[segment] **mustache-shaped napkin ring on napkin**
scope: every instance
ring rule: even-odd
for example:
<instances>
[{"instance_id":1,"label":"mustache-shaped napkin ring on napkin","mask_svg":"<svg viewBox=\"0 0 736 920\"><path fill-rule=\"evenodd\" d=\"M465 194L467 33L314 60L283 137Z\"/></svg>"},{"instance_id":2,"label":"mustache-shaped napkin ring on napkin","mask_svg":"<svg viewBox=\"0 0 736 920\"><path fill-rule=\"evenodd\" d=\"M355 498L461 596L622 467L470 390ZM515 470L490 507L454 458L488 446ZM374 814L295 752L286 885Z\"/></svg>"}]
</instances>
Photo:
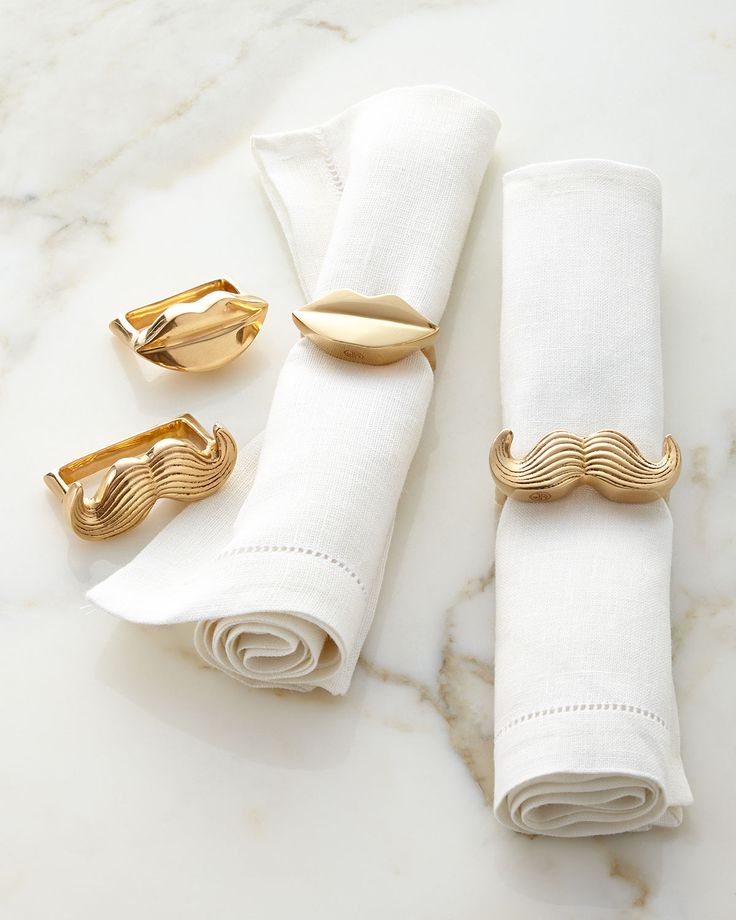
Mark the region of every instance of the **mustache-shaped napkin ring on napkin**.
<instances>
[{"instance_id":1,"label":"mustache-shaped napkin ring on napkin","mask_svg":"<svg viewBox=\"0 0 736 920\"><path fill-rule=\"evenodd\" d=\"M201 372L217 369L235 359L250 346L262 327L268 308L268 302L253 295L242 293L232 281L222 278L204 283L182 292L130 311L110 322L110 330L140 356L162 367L175 370Z\"/></svg>"},{"instance_id":2,"label":"mustache-shaped napkin ring on napkin","mask_svg":"<svg viewBox=\"0 0 736 920\"><path fill-rule=\"evenodd\" d=\"M521 459L512 458L511 451L513 433L507 428L496 437L490 453L490 466L497 489L496 498L501 505L507 497L530 502L546 502L564 497L581 485L589 485L610 501L625 503L644 503L667 497L679 477L681 458L679 447L671 435L665 436L662 459L657 462L648 461L629 438L614 430L602 430L588 437L580 437L565 430L556 430L546 435Z\"/></svg>"},{"instance_id":3,"label":"mustache-shaped napkin ring on napkin","mask_svg":"<svg viewBox=\"0 0 736 920\"><path fill-rule=\"evenodd\" d=\"M61 499L66 516L74 532L83 539L96 540L105 539L131 529L145 518L160 497L186 502L198 500L214 493L227 480L235 464L237 449L232 434L215 424L212 436L188 413L168 422L73 461L46 475L44 480L52 492ZM92 499L86 498L81 479L107 469Z\"/></svg>"},{"instance_id":4,"label":"mustache-shaped napkin ring on napkin","mask_svg":"<svg viewBox=\"0 0 736 920\"><path fill-rule=\"evenodd\" d=\"M691 797L681 758L677 705L672 673L670 590L673 521L664 496L675 482L680 460L676 443L664 434L660 293L661 185L655 174L640 167L599 159L531 165L505 175L503 211L503 276L500 359L504 429L491 456L498 487L515 498L502 504L496 539L495 675L494 687L494 811L505 827L528 834L574 837L678 826Z\"/></svg>"}]
</instances>

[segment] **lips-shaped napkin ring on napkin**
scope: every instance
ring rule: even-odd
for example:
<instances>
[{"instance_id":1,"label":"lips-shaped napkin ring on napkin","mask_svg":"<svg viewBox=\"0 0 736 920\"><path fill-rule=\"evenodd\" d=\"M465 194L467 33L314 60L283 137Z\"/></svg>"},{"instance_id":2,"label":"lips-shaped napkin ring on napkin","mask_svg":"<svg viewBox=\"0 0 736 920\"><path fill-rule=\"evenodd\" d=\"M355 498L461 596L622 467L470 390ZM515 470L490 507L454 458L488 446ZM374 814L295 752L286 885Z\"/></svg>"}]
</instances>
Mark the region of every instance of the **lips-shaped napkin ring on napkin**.
<instances>
[{"instance_id":1,"label":"lips-shaped napkin ring on napkin","mask_svg":"<svg viewBox=\"0 0 736 920\"><path fill-rule=\"evenodd\" d=\"M434 341L439 333L439 326L429 321L400 297L394 294L366 296L351 290L337 290L329 293L293 313L293 319L302 334L327 353L337 358L362 364L383 365L394 363L419 350L424 353L433 369L435 365Z\"/></svg>"},{"instance_id":2,"label":"lips-shaped napkin ring on napkin","mask_svg":"<svg viewBox=\"0 0 736 920\"><path fill-rule=\"evenodd\" d=\"M253 150L268 194L288 243L303 294L295 320L303 335L288 352L275 389L264 435L242 450L232 478L210 502L189 505L127 565L88 592L92 603L131 621L162 624L193 622L195 647L206 664L251 687L307 691L318 687L336 695L346 693L376 609L397 510L430 404L434 378L421 350L429 350L442 316L483 177L499 127L498 118L483 102L445 87L398 88L363 101L316 127L253 138Z\"/></svg>"}]
</instances>

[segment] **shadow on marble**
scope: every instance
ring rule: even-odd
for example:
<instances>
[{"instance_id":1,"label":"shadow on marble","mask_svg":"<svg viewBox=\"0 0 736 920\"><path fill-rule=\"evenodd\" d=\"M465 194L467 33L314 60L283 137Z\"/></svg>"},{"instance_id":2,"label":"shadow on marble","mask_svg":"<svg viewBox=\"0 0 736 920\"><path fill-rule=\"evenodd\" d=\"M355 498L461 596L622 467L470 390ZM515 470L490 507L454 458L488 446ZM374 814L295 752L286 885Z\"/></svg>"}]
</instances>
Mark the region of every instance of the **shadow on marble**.
<instances>
[{"instance_id":1,"label":"shadow on marble","mask_svg":"<svg viewBox=\"0 0 736 920\"><path fill-rule=\"evenodd\" d=\"M180 511L185 506L173 501L159 502L142 522L130 531L118 535L113 539L101 541L86 541L73 534L63 516L59 501L49 494L47 498L50 506L49 517L56 519L48 526L56 526L59 530L59 540L67 543L67 563L69 573L79 586L81 594L126 564L156 536Z\"/></svg>"},{"instance_id":2,"label":"shadow on marble","mask_svg":"<svg viewBox=\"0 0 736 920\"><path fill-rule=\"evenodd\" d=\"M360 705L360 690L347 698L333 697L319 689L305 695L281 690L252 690L205 664L192 647L192 624L158 627L121 622L116 624L97 662L95 676L111 688L161 721L205 743L230 752L244 759L289 769L318 770L343 762L352 745L357 723L356 710Z\"/></svg>"},{"instance_id":3,"label":"shadow on marble","mask_svg":"<svg viewBox=\"0 0 736 920\"><path fill-rule=\"evenodd\" d=\"M668 843L676 838L677 831L655 829L644 833L628 833L606 837L585 837L570 839L543 837L530 837L509 833L497 854L497 869L507 885L522 896L539 903L568 907L574 911L570 916L581 917L580 910L601 908L627 910L626 916L638 917L659 916L650 913L651 905L661 886L666 861L665 854ZM619 898L613 899L611 887L600 882L605 875L613 882L620 883Z\"/></svg>"},{"instance_id":4,"label":"shadow on marble","mask_svg":"<svg viewBox=\"0 0 736 920\"><path fill-rule=\"evenodd\" d=\"M184 407L177 411L190 411L196 415L198 410L208 417L200 419L205 426L210 426L209 415L214 411L212 407L224 402L227 395L234 393L265 372L272 362L265 348L258 348L264 342L257 342L236 360L224 367L209 373L185 373L160 369L148 366L121 343L116 341L111 343L111 350L120 366L122 378L127 381L128 390L137 405L147 414L155 410L164 419L172 416L171 405ZM268 338L268 317L260 336ZM226 419L213 418L227 427L232 423Z\"/></svg>"}]
</instances>

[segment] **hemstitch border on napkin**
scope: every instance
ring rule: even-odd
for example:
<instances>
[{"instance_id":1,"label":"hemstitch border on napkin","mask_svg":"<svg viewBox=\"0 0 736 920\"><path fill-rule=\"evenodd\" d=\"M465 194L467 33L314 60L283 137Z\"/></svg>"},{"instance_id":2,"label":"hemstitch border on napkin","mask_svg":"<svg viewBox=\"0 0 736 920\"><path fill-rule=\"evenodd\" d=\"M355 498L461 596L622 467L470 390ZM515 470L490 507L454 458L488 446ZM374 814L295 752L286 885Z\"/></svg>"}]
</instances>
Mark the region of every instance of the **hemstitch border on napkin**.
<instances>
[{"instance_id":1,"label":"hemstitch border on napkin","mask_svg":"<svg viewBox=\"0 0 736 920\"><path fill-rule=\"evenodd\" d=\"M521 724L538 718L571 712L590 711L622 711L636 714L655 722L667 730L667 723L657 714L644 708L628 704L616 703L587 703L583 704L574 704L549 708L527 713L511 720L493 735L496 740L513 728Z\"/></svg>"},{"instance_id":2,"label":"hemstitch border on napkin","mask_svg":"<svg viewBox=\"0 0 736 920\"><path fill-rule=\"evenodd\" d=\"M323 552L300 546L254 545L250 545L233 548L225 551L218 555L218 559L244 554L257 553L298 553L318 558L338 567L358 585L363 594L367 596L367 589L361 578L342 561Z\"/></svg>"}]
</instances>

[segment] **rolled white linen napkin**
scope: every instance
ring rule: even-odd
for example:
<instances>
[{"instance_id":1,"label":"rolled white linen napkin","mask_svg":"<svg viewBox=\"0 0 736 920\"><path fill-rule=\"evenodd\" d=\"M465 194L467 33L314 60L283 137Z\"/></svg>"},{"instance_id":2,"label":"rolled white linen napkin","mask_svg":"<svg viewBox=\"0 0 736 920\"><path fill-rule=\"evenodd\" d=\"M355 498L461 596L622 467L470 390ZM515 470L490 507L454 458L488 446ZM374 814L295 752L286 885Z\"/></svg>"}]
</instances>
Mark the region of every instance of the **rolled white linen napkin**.
<instances>
[{"instance_id":1,"label":"rolled white linen napkin","mask_svg":"<svg viewBox=\"0 0 736 920\"><path fill-rule=\"evenodd\" d=\"M580 488L565 499L542 505L507 500L501 512L496 544L495 811L501 822L516 831L557 836L583 836L679 825L691 796L680 759L678 718L672 678L669 603L672 523L665 501L642 505L614 504L588 488ZM581 160L536 165L510 172L504 179L504 232L501 368L504 426L514 431L513 454L522 457L544 434L561 427L583 436L609 427L627 434L650 460L662 457L663 409L659 306L661 199L659 179L646 169L600 160Z\"/></svg>"},{"instance_id":2,"label":"rolled white linen napkin","mask_svg":"<svg viewBox=\"0 0 736 920\"><path fill-rule=\"evenodd\" d=\"M338 695L346 691L374 613L398 500L420 436L434 381L428 361L419 351L397 363L377 368L334 359L303 338L291 349L279 378L263 440L242 451L235 474L216 497L184 509L133 561L88 593L91 602L130 621L154 624L196 621L195 645L204 660L250 686L307 690L320 686ZM253 149L269 196L285 232L307 301L344 287L369 295L396 293L435 323L442 315L478 192L500 126L497 117L483 102L448 88L427 86L391 90L366 100L318 128L254 138Z\"/></svg>"}]
</instances>

